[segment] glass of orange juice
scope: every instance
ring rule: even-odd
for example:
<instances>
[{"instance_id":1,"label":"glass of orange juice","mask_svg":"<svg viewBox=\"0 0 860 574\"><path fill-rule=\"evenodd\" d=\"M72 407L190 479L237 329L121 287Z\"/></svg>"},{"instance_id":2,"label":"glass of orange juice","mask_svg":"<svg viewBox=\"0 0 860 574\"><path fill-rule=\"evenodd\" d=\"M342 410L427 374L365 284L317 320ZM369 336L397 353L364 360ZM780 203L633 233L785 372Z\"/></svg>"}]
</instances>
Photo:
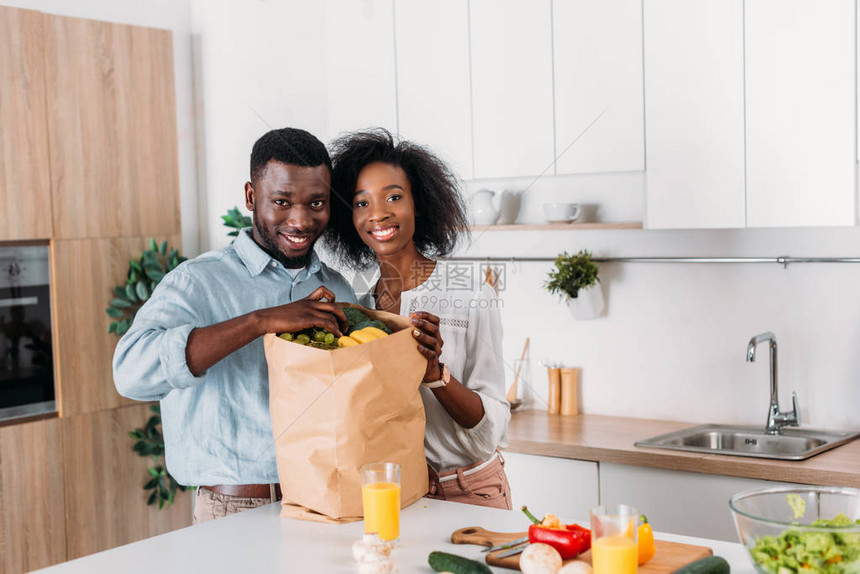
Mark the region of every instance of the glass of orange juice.
<instances>
[{"instance_id":1,"label":"glass of orange juice","mask_svg":"<svg viewBox=\"0 0 860 574\"><path fill-rule=\"evenodd\" d=\"M635 574L637 570L638 555L637 546L637 538L639 514L636 508L629 505L619 504L599 506L592 508L591 513L592 544L591 548L593 570L594 574Z\"/></svg>"},{"instance_id":2,"label":"glass of orange juice","mask_svg":"<svg viewBox=\"0 0 860 574\"><path fill-rule=\"evenodd\" d=\"M365 533L378 533L382 539L397 542L399 535L401 488L401 469L399 464L383 462L367 464L361 467L362 493Z\"/></svg>"}]
</instances>

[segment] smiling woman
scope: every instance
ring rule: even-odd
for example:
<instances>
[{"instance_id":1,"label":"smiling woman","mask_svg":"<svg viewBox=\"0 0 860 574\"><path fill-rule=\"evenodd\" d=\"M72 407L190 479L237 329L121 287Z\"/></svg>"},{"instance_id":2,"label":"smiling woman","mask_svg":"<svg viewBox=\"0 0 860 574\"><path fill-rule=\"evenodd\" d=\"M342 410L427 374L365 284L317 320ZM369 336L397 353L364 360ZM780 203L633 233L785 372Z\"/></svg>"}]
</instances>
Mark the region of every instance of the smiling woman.
<instances>
[{"instance_id":1,"label":"smiling woman","mask_svg":"<svg viewBox=\"0 0 860 574\"><path fill-rule=\"evenodd\" d=\"M407 141L395 144L391 134L384 129L349 134L333 143L333 157L338 167L331 177L334 195L332 199L331 220L328 237L337 256L352 266L364 268L377 261L373 249L361 239L359 230L353 224L353 195L360 172L371 163L378 163L399 168L404 177L389 183L396 185L408 184L415 211L413 242L417 251L430 258L439 257L449 254L468 231L468 224L457 180L449 166L420 146Z\"/></svg>"},{"instance_id":2,"label":"smiling woman","mask_svg":"<svg viewBox=\"0 0 860 574\"><path fill-rule=\"evenodd\" d=\"M376 261L380 275L361 302L366 306L410 316L418 349L428 361L421 392L426 417L425 452L430 472L430 497L510 509L510 491L498 447L505 446L509 407L504 398L504 375L501 357L501 318L495 290L482 282L451 287L450 279L459 271L433 259L449 255L468 226L457 180L445 163L424 148L406 141L396 142L389 132L381 129L349 134L333 143L332 213L327 240L345 263L364 268Z\"/></svg>"},{"instance_id":3,"label":"smiling woman","mask_svg":"<svg viewBox=\"0 0 860 574\"><path fill-rule=\"evenodd\" d=\"M365 244L371 248L379 259L413 247L413 239L415 232L415 202L408 177L402 168L388 163L376 162L365 167L359 174L353 199L353 224ZM425 260L430 261L426 257L420 256Z\"/></svg>"}]
</instances>

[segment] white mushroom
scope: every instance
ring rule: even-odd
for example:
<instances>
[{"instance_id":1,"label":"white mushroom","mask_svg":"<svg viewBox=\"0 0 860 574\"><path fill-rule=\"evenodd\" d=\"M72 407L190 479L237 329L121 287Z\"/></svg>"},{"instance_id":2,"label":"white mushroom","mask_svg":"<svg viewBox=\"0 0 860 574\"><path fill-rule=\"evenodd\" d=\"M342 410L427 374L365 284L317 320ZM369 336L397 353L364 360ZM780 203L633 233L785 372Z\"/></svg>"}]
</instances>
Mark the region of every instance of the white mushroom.
<instances>
[{"instance_id":1,"label":"white mushroom","mask_svg":"<svg viewBox=\"0 0 860 574\"><path fill-rule=\"evenodd\" d=\"M592 574L593 570L591 565L589 563L579 560L574 560L564 565L558 573L559 574Z\"/></svg>"},{"instance_id":2,"label":"white mushroom","mask_svg":"<svg viewBox=\"0 0 860 574\"><path fill-rule=\"evenodd\" d=\"M353 557L355 561L360 562L365 555L370 554L374 554L383 556L387 558L391 552L391 545L385 541L375 532L370 534L364 534L363 538L353 543L352 548Z\"/></svg>"},{"instance_id":3,"label":"white mushroom","mask_svg":"<svg viewBox=\"0 0 860 574\"><path fill-rule=\"evenodd\" d=\"M538 543L532 543L523 552L520 559L520 568L524 574L557 574L561 568L563 563L560 555L557 550L548 544Z\"/></svg>"},{"instance_id":4,"label":"white mushroom","mask_svg":"<svg viewBox=\"0 0 860 574\"><path fill-rule=\"evenodd\" d=\"M377 533L365 534L362 539L355 542L352 547L353 556L358 564L358 570L359 574L389 574L392 570L392 563L390 559L391 545L387 542L381 539Z\"/></svg>"},{"instance_id":5,"label":"white mushroom","mask_svg":"<svg viewBox=\"0 0 860 574\"><path fill-rule=\"evenodd\" d=\"M358 563L358 570L359 574L390 574L392 571L392 562L389 557L378 554L369 553L364 555L362 559Z\"/></svg>"}]
</instances>

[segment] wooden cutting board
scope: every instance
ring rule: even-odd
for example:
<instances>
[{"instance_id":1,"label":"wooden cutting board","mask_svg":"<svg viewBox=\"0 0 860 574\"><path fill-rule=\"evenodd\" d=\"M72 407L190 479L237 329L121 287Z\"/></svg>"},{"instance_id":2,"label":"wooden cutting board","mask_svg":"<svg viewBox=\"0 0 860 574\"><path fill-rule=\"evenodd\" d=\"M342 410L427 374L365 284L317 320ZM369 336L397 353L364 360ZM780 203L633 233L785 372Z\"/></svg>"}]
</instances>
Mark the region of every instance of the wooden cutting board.
<instances>
[{"instance_id":1,"label":"wooden cutting board","mask_svg":"<svg viewBox=\"0 0 860 574\"><path fill-rule=\"evenodd\" d=\"M642 574L669 574L685 565L713 554L712 548L665 541L655 540L656 554L650 561L638 568L638 572ZM455 531L451 536L451 542L455 544L473 544L485 546L492 546L512 541L527 536L527 532L509 533L501 533L489 531L479 527L467 527ZM519 565L520 554L515 555L504 558L497 557L506 550L489 553L485 558L488 565L520 570ZM575 558L591 563L591 552L589 551Z\"/></svg>"}]
</instances>

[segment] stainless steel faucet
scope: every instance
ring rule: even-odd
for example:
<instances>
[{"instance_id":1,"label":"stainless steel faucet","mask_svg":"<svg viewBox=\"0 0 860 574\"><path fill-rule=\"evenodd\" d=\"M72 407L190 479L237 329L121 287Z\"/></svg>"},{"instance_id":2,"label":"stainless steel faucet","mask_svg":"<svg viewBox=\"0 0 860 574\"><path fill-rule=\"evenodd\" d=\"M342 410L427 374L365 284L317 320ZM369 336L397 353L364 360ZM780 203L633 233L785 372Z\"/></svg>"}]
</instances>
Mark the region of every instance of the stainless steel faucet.
<instances>
[{"instance_id":1,"label":"stainless steel faucet","mask_svg":"<svg viewBox=\"0 0 860 574\"><path fill-rule=\"evenodd\" d=\"M796 393L792 392L792 411L781 412L779 408L777 372L777 343L775 335L771 332L766 332L753 337L748 344L746 358L747 362L754 362L756 353L757 345L764 342L769 342L770 352L770 403L766 428L766 434L781 434L783 426L799 426L801 422L800 411Z\"/></svg>"}]
</instances>

